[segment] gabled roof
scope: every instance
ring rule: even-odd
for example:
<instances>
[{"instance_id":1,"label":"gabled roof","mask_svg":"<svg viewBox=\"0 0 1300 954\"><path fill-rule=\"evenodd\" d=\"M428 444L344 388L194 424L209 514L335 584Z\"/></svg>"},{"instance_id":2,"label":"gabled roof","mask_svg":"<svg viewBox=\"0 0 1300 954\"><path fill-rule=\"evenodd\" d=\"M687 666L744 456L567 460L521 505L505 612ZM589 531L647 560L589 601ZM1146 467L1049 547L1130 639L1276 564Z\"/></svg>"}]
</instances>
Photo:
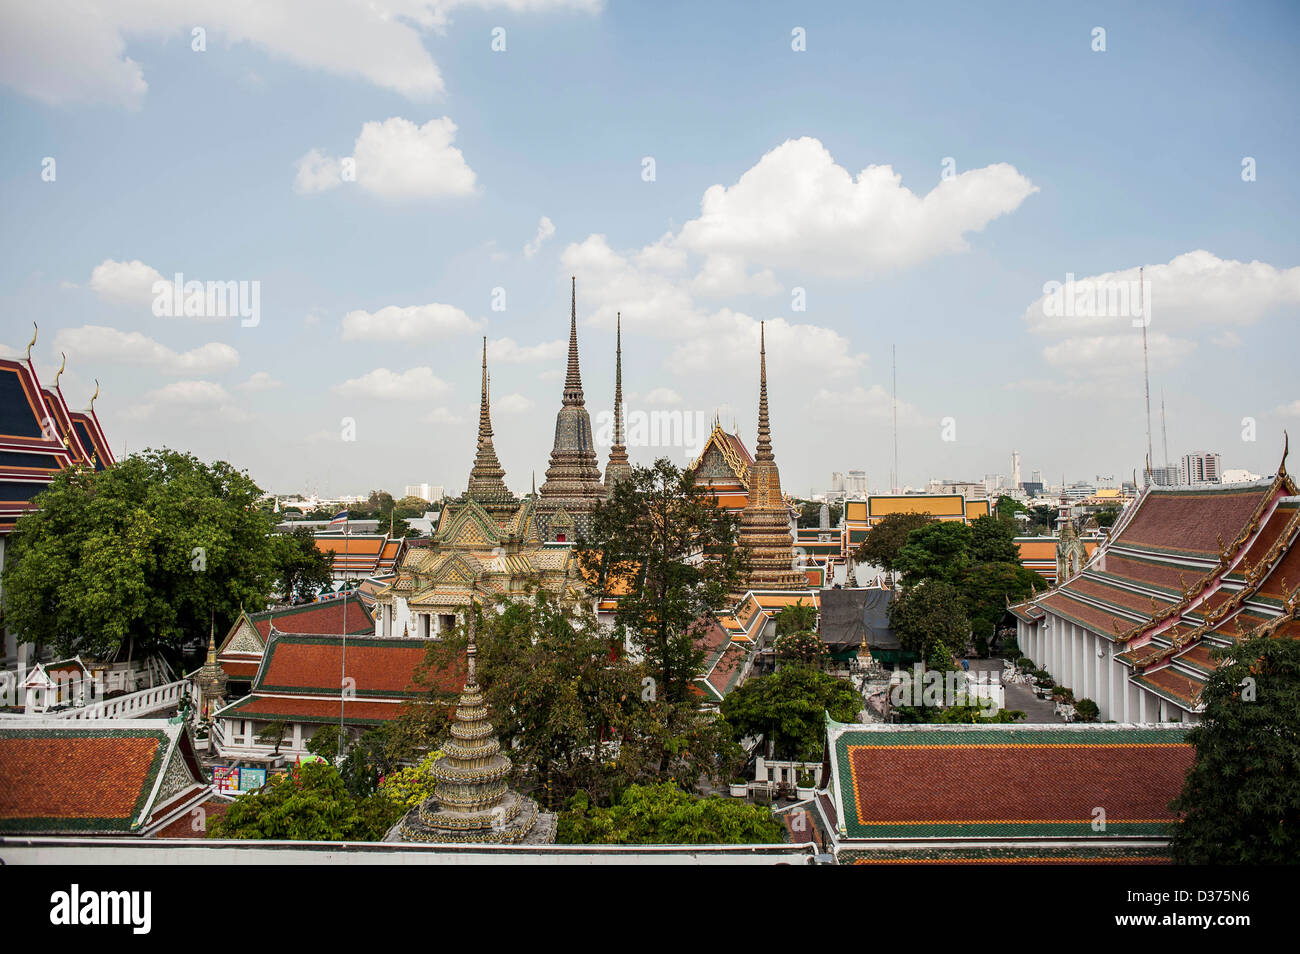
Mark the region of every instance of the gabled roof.
<instances>
[{"instance_id":1,"label":"gabled roof","mask_svg":"<svg viewBox=\"0 0 1300 954\"><path fill-rule=\"evenodd\" d=\"M4 765L4 783L0 785L0 833L152 833L207 797L210 791L183 724L162 720L73 720L29 718L0 722L0 765Z\"/></svg>"},{"instance_id":2,"label":"gabled roof","mask_svg":"<svg viewBox=\"0 0 1300 954\"><path fill-rule=\"evenodd\" d=\"M1118 836L1166 837L1174 818L1167 805L1181 791L1185 774L1194 761L1194 750L1187 740L1188 727L1180 724L1138 725L846 725L830 722L828 728L837 819L841 843L910 838L1112 839ZM1105 827L1098 831L1096 808L1105 809Z\"/></svg>"}]
</instances>

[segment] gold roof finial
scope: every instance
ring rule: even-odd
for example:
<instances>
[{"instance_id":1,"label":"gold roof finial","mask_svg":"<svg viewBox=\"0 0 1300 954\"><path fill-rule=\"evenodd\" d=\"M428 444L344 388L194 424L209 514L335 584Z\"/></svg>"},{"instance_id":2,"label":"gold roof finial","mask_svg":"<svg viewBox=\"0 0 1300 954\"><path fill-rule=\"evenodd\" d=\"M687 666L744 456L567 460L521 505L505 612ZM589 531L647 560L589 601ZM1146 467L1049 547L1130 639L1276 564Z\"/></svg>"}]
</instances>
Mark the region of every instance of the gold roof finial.
<instances>
[{"instance_id":1,"label":"gold roof finial","mask_svg":"<svg viewBox=\"0 0 1300 954\"><path fill-rule=\"evenodd\" d=\"M89 409L91 413L93 413L95 401L99 395L100 386L97 378L95 380L95 390L90 400Z\"/></svg>"},{"instance_id":2,"label":"gold roof finial","mask_svg":"<svg viewBox=\"0 0 1300 954\"><path fill-rule=\"evenodd\" d=\"M30 365L31 359L31 352L37 340L38 334L38 326L36 322L33 322L34 331L33 336L26 349L26 359Z\"/></svg>"},{"instance_id":3,"label":"gold roof finial","mask_svg":"<svg viewBox=\"0 0 1300 954\"><path fill-rule=\"evenodd\" d=\"M54 384L55 389L57 390L59 386L59 380L66 367L66 353L61 351L62 361L60 367L55 377Z\"/></svg>"}]
</instances>

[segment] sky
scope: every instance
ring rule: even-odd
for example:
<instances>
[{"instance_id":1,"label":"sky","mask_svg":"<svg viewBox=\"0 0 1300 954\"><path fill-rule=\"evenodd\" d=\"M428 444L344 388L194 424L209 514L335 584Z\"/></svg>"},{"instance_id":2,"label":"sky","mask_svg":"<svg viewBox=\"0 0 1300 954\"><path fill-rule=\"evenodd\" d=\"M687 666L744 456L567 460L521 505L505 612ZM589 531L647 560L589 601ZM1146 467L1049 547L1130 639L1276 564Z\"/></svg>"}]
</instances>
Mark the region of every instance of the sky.
<instances>
[{"instance_id":1,"label":"sky","mask_svg":"<svg viewBox=\"0 0 1300 954\"><path fill-rule=\"evenodd\" d=\"M578 334L587 404L601 444L613 399L616 314L622 313L623 377L633 463L690 462L715 417L755 444L760 322L765 324L773 443L787 493L825 491L832 471L865 470L872 489L1010 473L1012 450L1050 482L1132 477L1147 457L1142 335L1149 349L1154 464L1165 462L1159 405L1166 406L1168 455L1218 451L1225 467L1274 473L1287 427L1300 433L1300 133L1300 8L1288 3L1088 4L635 3L595 0L285 0L243 5L215 0L50 1L0 5L0 356L22 355L38 323L33 359L47 386L67 355L61 386L71 405L84 408L99 381L98 414L116 454L164 445L236 464L268 491L352 494L425 482L462 490L474 455L482 341L487 337L496 448L516 493L543 479L562 393L571 275L577 279ZM222 316L202 295L168 315L174 276L244 293L242 313ZM895 482L891 351L896 352L898 477Z\"/></svg>"}]
</instances>

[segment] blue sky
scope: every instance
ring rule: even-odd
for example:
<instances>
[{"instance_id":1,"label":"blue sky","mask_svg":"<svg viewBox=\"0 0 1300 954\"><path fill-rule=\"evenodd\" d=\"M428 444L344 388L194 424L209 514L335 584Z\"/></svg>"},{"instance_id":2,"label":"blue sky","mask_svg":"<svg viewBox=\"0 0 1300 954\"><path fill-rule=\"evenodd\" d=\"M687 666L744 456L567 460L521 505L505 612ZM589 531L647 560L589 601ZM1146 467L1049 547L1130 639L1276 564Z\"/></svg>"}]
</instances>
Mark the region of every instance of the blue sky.
<instances>
[{"instance_id":1,"label":"blue sky","mask_svg":"<svg viewBox=\"0 0 1300 954\"><path fill-rule=\"evenodd\" d=\"M258 20L226 3L127 1L110 10L56 0L31 11L0 11L0 289L6 354L21 353L38 321L37 367L48 383L66 350L65 394L77 405L101 382L97 409L116 450L176 446L245 466L266 489L350 493L427 481L461 489L473 455L481 335L489 337L497 448L516 492L544 472L561 389L570 274L578 277L579 333L588 406L595 416L612 402L614 311L622 310L629 412L721 416L753 444L759 320L767 320L775 448L788 492L825 489L831 470L865 469L876 489L890 484L890 345L897 345L902 482L1008 473L1011 450L1053 480L1129 475L1145 457L1140 334L1128 319L1044 319L1044 283L1148 270L1155 454L1160 463L1159 396L1166 396L1170 455L1216 449L1227 466L1272 473L1286 427L1300 428L1294 360L1300 352L1300 161L1295 98L1300 85L1300 13L1290 4L1098 4L1079 10L1032 4L633 4L570 0L265 3ZM154 316L148 279L179 272L194 280L259 282L260 321ZM691 447L632 446L632 460L689 459ZM342 181L340 160L356 157L357 181ZM555 230L527 255L545 217ZM206 29L206 50L191 49L193 27ZM806 50L792 50L793 29L804 28Z\"/></svg>"}]
</instances>

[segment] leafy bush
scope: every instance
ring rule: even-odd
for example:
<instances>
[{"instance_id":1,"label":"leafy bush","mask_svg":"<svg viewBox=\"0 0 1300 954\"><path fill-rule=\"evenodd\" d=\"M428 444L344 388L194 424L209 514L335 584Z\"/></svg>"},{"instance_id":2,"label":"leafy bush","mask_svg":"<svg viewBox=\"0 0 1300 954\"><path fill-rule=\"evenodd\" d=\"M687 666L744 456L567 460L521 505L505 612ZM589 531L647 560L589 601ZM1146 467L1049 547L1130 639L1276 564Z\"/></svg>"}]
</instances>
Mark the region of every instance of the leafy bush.
<instances>
[{"instance_id":1,"label":"leafy bush","mask_svg":"<svg viewBox=\"0 0 1300 954\"><path fill-rule=\"evenodd\" d=\"M585 792L580 792L568 800L567 809L559 816L556 841L563 844L756 844L779 843L783 841L783 828L767 809L737 800L713 796L703 798L686 793L671 783L630 786L610 808L592 807Z\"/></svg>"},{"instance_id":2,"label":"leafy bush","mask_svg":"<svg viewBox=\"0 0 1300 954\"><path fill-rule=\"evenodd\" d=\"M1087 722L1095 722L1099 714L1099 707L1096 702L1087 698L1077 700L1074 705L1076 718L1080 721Z\"/></svg>"},{"instance_id":3,"label":"leafy bush","mask_svg":"<svg viewBox=\"0 0 1300 954\"><path fill-rule=\"evenodd\" d=\"M416 807L433 794L436 782L432 773L434 762L443 756L444 752L436 751L428 756L417 766L406 767L397 772L385 776L379 784L378 792L405 809Z\"/></svg>"},{"instance_id":4,"label":"leafy bush","mask_svg":"<svg viewBox=\"0 0 1300 954\"><path fill-rule=\"evenodd\" d=\"M1034 663L1028 656L1020 656L1016 661L1016 668L1022 672L1032 672L1034 668Z\"/></svg>"},{"instance_id":5,"label":"leafy bush","mask_svg":"<svg viewBox=\"0 0 1300 954\"><path fill-rule=\"evenodd\" d=\"M297 766L286 775L276 777L260 792L241 796L209 829L208 838L337 841L380 841L402 814L402 809L390 799L379 796L357 797L350 793L338 771L326 762L312 762Z\"/></svg>"}]
</instances>

